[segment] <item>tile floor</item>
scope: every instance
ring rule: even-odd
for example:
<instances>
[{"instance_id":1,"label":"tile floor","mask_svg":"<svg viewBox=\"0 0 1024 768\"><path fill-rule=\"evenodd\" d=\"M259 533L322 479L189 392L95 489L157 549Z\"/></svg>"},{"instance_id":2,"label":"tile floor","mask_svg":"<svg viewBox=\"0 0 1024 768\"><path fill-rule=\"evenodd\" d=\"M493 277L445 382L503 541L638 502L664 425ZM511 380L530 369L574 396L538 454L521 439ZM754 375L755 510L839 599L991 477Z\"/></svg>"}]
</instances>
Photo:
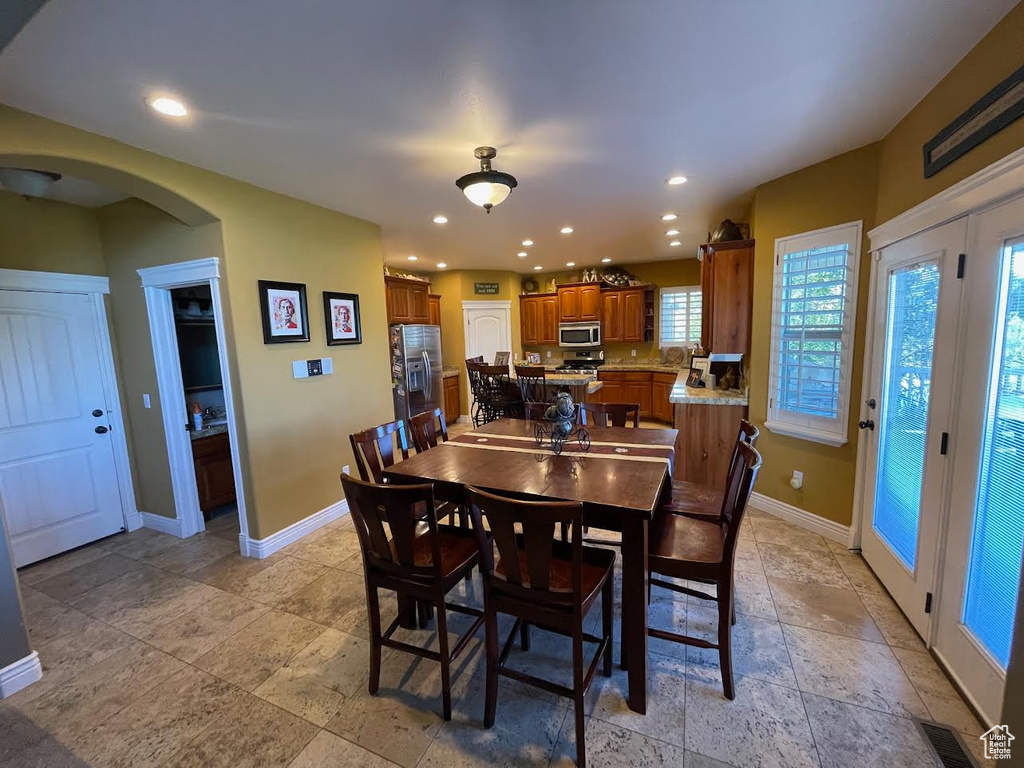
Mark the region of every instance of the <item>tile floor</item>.
<instances>
[{"instance_id":1,"label":"tile floor","mask_svg":"<svg viewBox=\"0 0 1024 768\"><path fill-rule=\"evenodd\" d=\"M367 695L368 633L357 539L346 517L262 561L237 555L237 526L227 517L196 538L181 540L146 529L117 536L20 572L32 642L44 661L44 679L0 704L0 767L267 766L313 767L572 765L573 720L568 701L503 680L494 729L483 730L482 637L474 638L453 675L454 719L441 721L438 666L386 649L379 695ZM931 766L910 715L953 723L973 748L981 728L858 555L778 520L754 512L744 528L738 565L738 621L734 630L738 696L732 703L723 698L716 654L655 640L651 641L649 714L637 716L624 705L626 677L617 667L612 678L598 677L588 703L588 753L591 766L670 766L690 768L769 766ZM701 601L655 591L651 622L705 636L715 632L715 616ZM537 631L530 653L514 652L512 664L569 683L567 640ZM478 601L477 580L461 585L456 600ZM405 632L405 638L426 644L437 642L430 630ZM466 618L452 613L452 631L465 630Z\"/></svg>"}]
</instances>

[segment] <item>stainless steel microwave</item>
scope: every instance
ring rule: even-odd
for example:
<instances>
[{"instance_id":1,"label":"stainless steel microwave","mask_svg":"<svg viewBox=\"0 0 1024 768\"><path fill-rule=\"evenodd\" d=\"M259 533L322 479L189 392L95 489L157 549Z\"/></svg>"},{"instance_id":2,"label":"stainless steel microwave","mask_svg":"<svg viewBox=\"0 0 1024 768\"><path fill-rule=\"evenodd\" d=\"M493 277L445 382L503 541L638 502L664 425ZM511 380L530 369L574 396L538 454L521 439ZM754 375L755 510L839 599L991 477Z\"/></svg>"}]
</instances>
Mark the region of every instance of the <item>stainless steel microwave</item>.
<instances>
[{"instance_id":1,"label":"stainless steel microwave","mask_svg":"<svg viewBox=\"0 0 1024 768\"><path fill-rule=\"evenodd\" d=\"M601 331L599 322L573 322L559 324L559 347L577 348L596 347L601 345Z\"/></svg>"}]
</instances>

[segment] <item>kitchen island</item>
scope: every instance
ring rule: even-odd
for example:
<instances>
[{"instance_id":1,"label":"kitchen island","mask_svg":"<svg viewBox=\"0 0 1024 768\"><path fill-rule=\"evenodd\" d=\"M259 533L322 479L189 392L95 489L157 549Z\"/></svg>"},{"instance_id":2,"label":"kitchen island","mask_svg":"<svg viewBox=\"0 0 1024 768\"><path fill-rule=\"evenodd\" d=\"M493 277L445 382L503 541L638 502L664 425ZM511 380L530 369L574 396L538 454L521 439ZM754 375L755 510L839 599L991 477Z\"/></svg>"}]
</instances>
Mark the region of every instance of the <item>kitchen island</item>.
<instances>
[{"instance_id":1,"label":"kitchen island","mask_svg":"<svg viewBox=\"0 0 1024 768\"><path fill-rule=\"evenodd\" d=\"M743 392L735 390L716 390L686 386L686 373L679 373L669 397L674 409L674 425L679 434L675 462L675 480L724 487L740 420L748 417L748 398Z\"/></svg>"}]
</instances>

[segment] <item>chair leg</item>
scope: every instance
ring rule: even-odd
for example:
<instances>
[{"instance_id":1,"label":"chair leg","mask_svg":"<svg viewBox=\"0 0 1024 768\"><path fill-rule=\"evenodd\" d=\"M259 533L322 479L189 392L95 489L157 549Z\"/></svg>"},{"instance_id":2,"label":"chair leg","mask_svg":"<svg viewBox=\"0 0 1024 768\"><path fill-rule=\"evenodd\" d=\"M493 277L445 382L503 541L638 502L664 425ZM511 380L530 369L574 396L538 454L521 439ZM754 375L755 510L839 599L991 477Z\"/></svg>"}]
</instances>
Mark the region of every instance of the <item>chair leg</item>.
<instances>
[{"instance_id":1,"label":"chair leg","mask_svg":"<svg viewBox=\"0 0 1024 768\"><path fill-rule=\"evenodd\" d=\"M443 717L444 721L451 721L450 659L446 621L446 611L444 605L444 598L443 593L437 605L437 628L440 658L442 693Z\"/></svg>"},{"instance_id":2,"label":"chair leg","mask_svg":"<svg viewBox=\"0 0 1024 768\"><path fill-rule=\"evenodd\" d=\"M529 629L530 625L526 620L521 622L520 631L520 637L521 649L524 651L529 651L530 645L530 633Z\"/></svg>"},{"instance_id":3,"label":"chair leg","mask_svg":"<svg viewBox=\"0 0 1024 768\"><path fill-rule=\"evenodd\" d=\"M736 624L736 613L735 600L732 601L732 609L731 624L734 625Z\"/></svg>"},{"instance_id":4,"label":"chair leg","mask_svg":"<svg viewBox=\"0 0 1024 768\"><path fill-rule=\"evenodd\" d=\"M419 601L417 604L417 611L420 628L424 629L428 628L433 612L433 608L432 604L426 601Z\"/></svg>"},{"instance_id":5,"label":"chair leg","mask_svg":"<svg viewBox=\"0 0 1024 768\"><path fill-rule=\"evenodd\" d=\"M498 678L498 656L499 658L497 616L485 598L485 643L486 665L486 684L484 726L489 729L494 724L497 700Z\"/></svg>"},{"instance_id":6,"label":"chair leg","mask_svg":"<svg viewBox=\"0 0 1024 768\"><path fill-rule=\"evenodd\" d=\"M371 638L370 659L370 672L368 684L368 690L371 695L378 691L381 665L381 623L377 587L367 584L367 610L369 618Z\"/></svg>"},{"instance_id":7,"label":"chair leg","mask_svg":"<svg viewBox=\"0 0 1024 768\"><path fill-rule=\"evenodd\" d=\"M573 633L573 670L574 684L573 688L574 698L575 731L576 741L576 765L580 768L585 768L586 762L585 751L584 688L584 666L582 632L582 626L576 626Z\"/></svg>"},{"instance_id":8,"label":"chair leg","mask_svg":"<svg viewBox=\"0 0 1024 768\"><path fill-rule=\"evenodd\" d=\"M613 576L609 576L603 588L602 599L602 633L607 642L603 657L603 675L610 678L612 674L613 658L613 616L614 582Z\"/></svg>"},{"instance_id":9,"label":"chair leg","mask_svg":"<svg viewBox=\"0 0 1024 768\"><path fill-rule=\"evenodd\" d=\"M718 625L718 638L720 662L720 667L723 684L724 693L727 699L731 700L735 698L731 650L731 635L732 625L730 620L733 610L733 597L731 587L722 589L726 586L720 583L718 603L719 608Z\"/></svg>"}]
</instances>

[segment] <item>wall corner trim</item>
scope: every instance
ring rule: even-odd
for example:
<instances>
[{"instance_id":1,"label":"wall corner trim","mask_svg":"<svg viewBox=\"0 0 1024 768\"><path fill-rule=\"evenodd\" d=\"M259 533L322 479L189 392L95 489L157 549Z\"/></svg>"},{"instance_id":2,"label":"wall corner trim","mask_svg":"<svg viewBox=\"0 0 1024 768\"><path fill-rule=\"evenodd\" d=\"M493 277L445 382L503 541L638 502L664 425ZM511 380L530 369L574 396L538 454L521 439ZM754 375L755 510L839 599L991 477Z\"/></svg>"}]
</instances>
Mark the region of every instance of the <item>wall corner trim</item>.
<instances>
[{"instance_id":1,"label":"wall corner trim","mask_svg":"<svg viewBox=\"0 0 1024 768\"><path fill-rule=\"evenodd\" d=\"M42 678L42 668L38 653L34 650L32 653L16 661L0 670L0 700L9 697Z\"/></svg>"},{"instance_id":2,"label":"wall corner trim","mask_svg":"<svg viewBox=\"0 0 1024 768\"><path fill-rule=\"evenodd\" d=\"M175 536L179 538L184 538L183 531L182 520L175 518L171 518L147 512L139 512L142 527L149 528L163 533L167 533Z\"/></svg>"},{"instance_id":3,"label":"wall corner trim","mask_svg":"<svg viewBox=\"0 0 1024 768\"><path fill-rule=\"evenodd\" d=\"M244 556L262 559L268 557L286 546L299 540L318 529L348 514L349 510L347 500L342 499L317 512L290 525L266 538L257 540L240 534L240 543L241 551Z\"/></svg>"},{"instance_id":4,"label":"wall corner trim","mask_svg":"<svg viewBox=\"0 0 1024 768\"><path fill-rule=\"evenodd\" d=\"M802 509L756 492L752 492L749 504L753 508L784 520L804 529L841 544L848 545L850 533L849 527L814 514Z\"/></svg>"}]
</instances>

